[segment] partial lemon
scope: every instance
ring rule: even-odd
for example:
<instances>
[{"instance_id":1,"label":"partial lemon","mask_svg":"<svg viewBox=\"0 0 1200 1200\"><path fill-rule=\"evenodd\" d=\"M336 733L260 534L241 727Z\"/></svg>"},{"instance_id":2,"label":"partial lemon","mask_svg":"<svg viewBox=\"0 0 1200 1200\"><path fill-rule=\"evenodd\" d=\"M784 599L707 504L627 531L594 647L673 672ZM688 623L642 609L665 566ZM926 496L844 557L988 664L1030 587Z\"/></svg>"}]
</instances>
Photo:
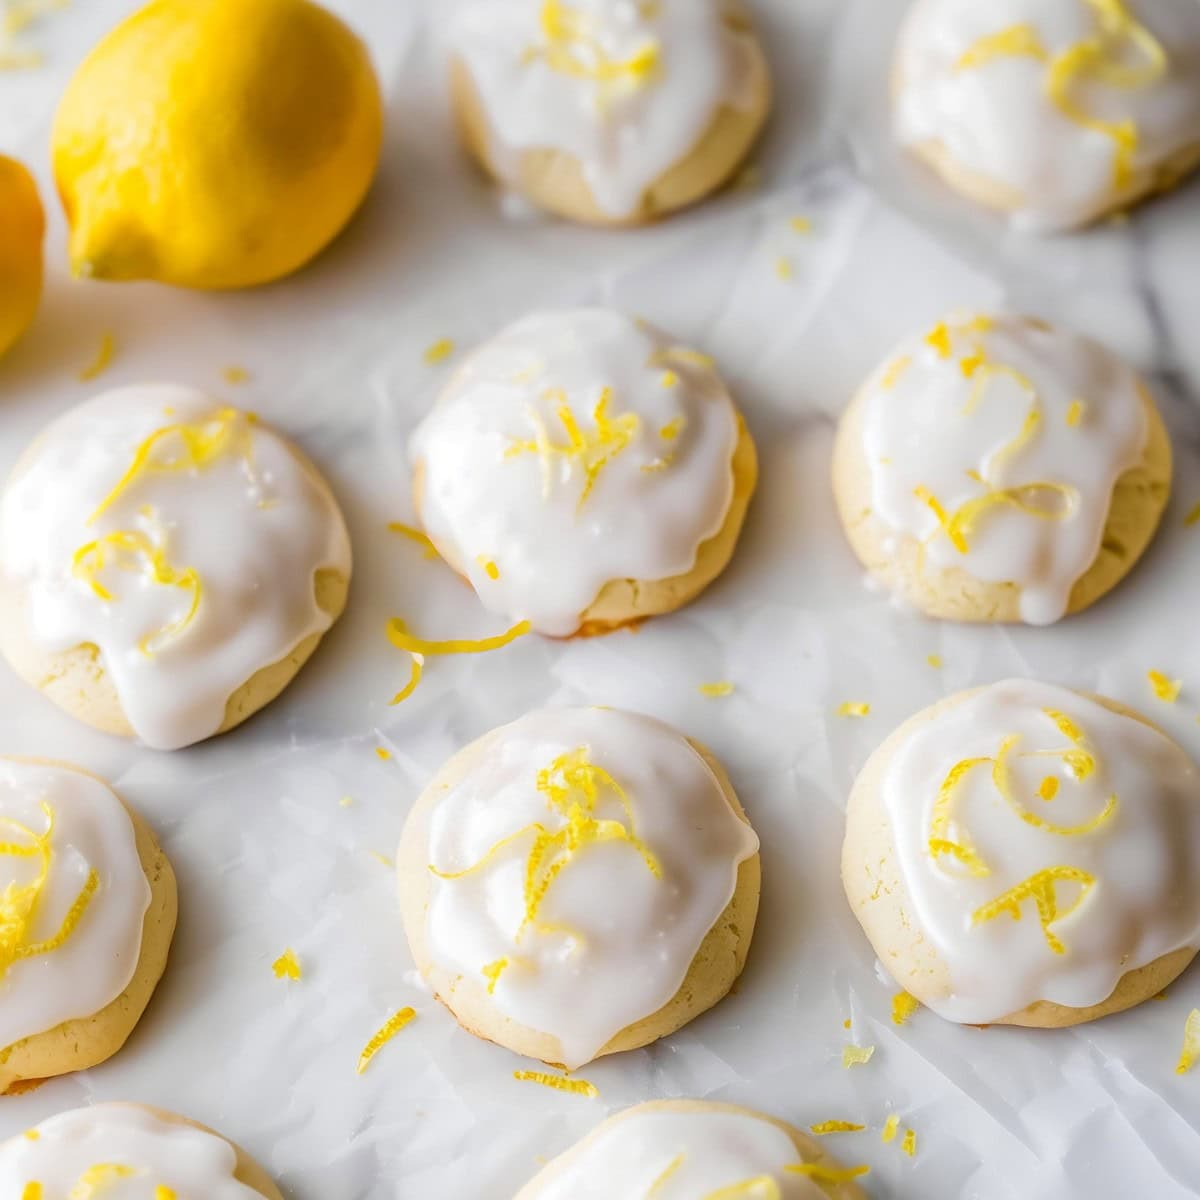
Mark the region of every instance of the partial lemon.
<instances>
[{"instance_id":1,"label":"partial lemon","mask_svg":"<svg viewBox=\"0 0 1200 1200\"><path fill-rule=\"evenodd\" d=\"M307 0L153 0L110 33L89 55L70 82L56 116L53 137L54 171L70 227L70 257L75 274L107 280L149 279L194 288L236 288L263 283L291 273L319 252L343 227L362 201L377 167L382 133L382 105L378 82L365 46L336 16Z\"/></svg>"},{"instance_id":2,"label":"partial lemon","mask_svg":"<svg viewBox=\"0 0 1200 1200\"><path fill-rule=\"evenodd\" d=\"M0 154L0 356L4 355L30 325L37 310L42 288L42 243L44 231L44 216L35 181L23 165Z\"/></svg>"}]
</instances>

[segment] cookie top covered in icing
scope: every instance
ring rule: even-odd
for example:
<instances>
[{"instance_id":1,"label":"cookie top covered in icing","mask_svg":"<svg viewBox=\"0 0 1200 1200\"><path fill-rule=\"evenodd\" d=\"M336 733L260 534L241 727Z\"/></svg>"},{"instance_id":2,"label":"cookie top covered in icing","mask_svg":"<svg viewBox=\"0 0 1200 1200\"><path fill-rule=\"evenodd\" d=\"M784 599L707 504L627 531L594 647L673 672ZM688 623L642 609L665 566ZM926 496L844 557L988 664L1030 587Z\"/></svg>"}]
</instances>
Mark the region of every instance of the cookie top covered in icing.
<instances>
[{"instance_id":1,"label":"cookie top covered in icing","mask_svg":"<svg viewBox=\"0 0 1200 1200\"><path fill-rule=\"evenodd\" d=\"M1200 807L1197 768L1179 746L1147 723L1064 688L1026 680L1009 680L968 695L915 725L898 746L882 779L882 800L912 916L949 971L949 991L945 996L920 994L921 979L904 983L934 1010L953 1021L997 1021L1040 1000L1083 1009L1108 999L1121 976L1176 950L1200 945Z\"/></svg>"},{"instance_id":2,"label":"cookie top covered in icing","mask_svg":"<svg viewBox=\"0 0 1200 1200\"><path fill-rule=\"evenodd\" d=\"M129 724L144 743L157 748L176 748L205 738L219 730L229 696L261 669L285 657L301 640L331 624L314 597L314 576L325 568L349 577L351 548L341 514L325 483L286 441L252 416L187 387L150 384L107 392L69 412L49 427L21 459L0 503L0 572L4 586L20 594L28 637L46 652L63 652L83 644L95 645Z\"/></svg>"},{"instance_id":3,"label":"cookie top covered in icing","mask_svg":"<svg viewBox=\"0 0 1200 1200\"><path fill-rule=\"evenodd\" d=\"M537 711L488 735L455 758L430 787L431 807L405 835L400 862L423 858L430 875L427 907L423 917L425 951L435 966L485 987L495 1011L558 1042L562 1063L572 1068L591 1061L617 1033L663 1007L676 994L704 938L733 899L740 864L757 854L758 841L701 753L678 732L649 717L597 707Z\"/></svg>"},{"instance_id":4,"label":"cookie top covered in icing","mask_svg":"<svg viewBox=\"0 0 1200 1200\"><path fill-rule=\"evenodd\" d=\"M536 313L516 323L476 351L458 371L411 442L422 524L443 557L468 578L486 607L555 637L573 634L602 588L612 580L658 581L690 571L700 544L721 530L733 497L732 459L739 437L739 417L712 360L633 318L600 308Z\"/></svg>"},{"instance_id":5,"label":"cookie top covered in icing","mask_svg":"<svg viewBox=\"0 0 1200 1200\"><path fill-rule=\"evenodd\" d=\"M857 1190L826 1190L866 1170L840 1167L817 1159L816 1146L802 1155L793 1136L778 1124L748 1110L722 1105L683 1101L644 1104L609 1119L580 1144L549 1165L543 1173L518 1194L518 1200L610 1200L615 1197L651 1197L655 1200L707 1200L711 1197L771 1197L775 1200L823 1200L831 1195L858 1195Z\"/></svg>"},{"instance_id":6,"label":"cookie top covered in icing","mask_svg":"<svg viewBox=\"0 0 1200 1200\"><path fill-rule=\"evenodd\" d=\"M1020 618L1030 624L1049 624L1066 614L1072 589L1099 553L1116 480L1140 461L1147 439L1146 397L1137 376L1116 357L1088 339L1015 316L951 317L898 347L867 382L861 395L863 452L870 475L871 516L892 532L922 543L923 562L933 568L957 567L975 579L1018 586Z\"/></svg>"},{"instance_id":7,"label":"cookie top covered in icing","mask_svg":"<svg viewBox=\"0 0 1200 1200\"><path fill-rule=\"evenodd\" d=\"M131 981L138 963L144 920L152 895L138 854L134 828L128 812L109 788L93 776L55 764L0 757L0 891L4 897L0 931L0 1048L45 1032L68 1020L91 1017L119 997Z\"/></svg>"},{"instance_id":8,"label":"cookie top covered in icing","mask_svg":"<svg viewBox=\"0 0 1200 1200\"><path fill-rule=\"evenodd\" d=\"M103 1195L104 1200L164 1200L196 1197L205 1200L262 1200L262 1193L237 1180L238 1155L230 1143L215 1134L134 1104L104 1103L59 1114L0 1146L0 1194L24 1200L62 1200Z\"/></svg>"},{"instance_id":9,"label":"cookie top covered in icing","mask_svg":"<svg viewBox=\"0 0 1200 1200\"><path fill-rule=\"evenodd\" d=\"M489 126L492 165L501 176L516 183L520 152L545 149L560 151L578 160L597 206L616 219L634 214L648 189L695 148L723 105L744 110L753 107L757 49L741 4L731 0L472 0L457 13L451 31L452 52L468 73Z\"/></svg>"},{"instance_id":10,"label":"cookie top covered in icing","mask_svg":"<svg viewBox=\"0 0 1200 1200\"><path fill-rule=\"evenodd\" d=\"M918 0L903 30L897 51L895 124L899 140L910 145L938 145L959 169L990 181L1018 227L1045 231L1077 227L1143 193L1156 170L1191 148L1200 148L1200 8L1191 0L1000 0L982 5L972 0Z\"/></svg>"}]
</instances>

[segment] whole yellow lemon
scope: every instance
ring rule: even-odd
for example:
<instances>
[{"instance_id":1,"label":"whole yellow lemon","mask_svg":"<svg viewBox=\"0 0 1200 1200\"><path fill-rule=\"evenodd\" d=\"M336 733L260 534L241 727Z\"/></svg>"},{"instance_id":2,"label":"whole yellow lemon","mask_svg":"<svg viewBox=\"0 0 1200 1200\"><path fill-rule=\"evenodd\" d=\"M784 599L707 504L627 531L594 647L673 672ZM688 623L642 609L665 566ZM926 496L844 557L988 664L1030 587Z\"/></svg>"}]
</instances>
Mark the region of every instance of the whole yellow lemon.
<instances>
[{"instance_id":1,"label":"whole yellow lemon","mask_svg":"<svg viewBox=\"0 0 1200 1200\"><path fill-rule=\"evenodd\" d=\"M44 232L44 216L35 181L23 165L0 154L0 356L7 352L32 322L40 299L42 284L42 243Z\"/></svg>"},{"instance_id":2,"label":"whole yellow lemon","mask_svg":"<svg viewBox=\"0 0 1200 1200\"><path fill-rule=\"evenodd\" d=\"M234 288L260 284L291 273L319 252L345 225L365 195L378 163L382 131L382 103L377 79L364 45L336 16L308 0L152 0L103 39L78 69L60 103L52 135L55 178L70 226L70 257L75 274L107 280L151 279L193 288Z\"/></svg>"}]
</instances>

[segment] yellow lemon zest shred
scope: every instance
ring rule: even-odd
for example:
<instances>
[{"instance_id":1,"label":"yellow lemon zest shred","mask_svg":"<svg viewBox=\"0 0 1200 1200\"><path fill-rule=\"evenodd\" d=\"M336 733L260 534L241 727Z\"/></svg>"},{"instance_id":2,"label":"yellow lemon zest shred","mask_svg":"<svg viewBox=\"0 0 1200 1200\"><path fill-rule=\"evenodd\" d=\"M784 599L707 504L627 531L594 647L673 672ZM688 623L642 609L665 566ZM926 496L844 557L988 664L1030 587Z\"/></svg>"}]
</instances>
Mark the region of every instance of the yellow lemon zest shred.
<instances>
[{"instance_id":1,"label":"yellow lemon zest shred","mask_svg":"<svg viewBox=\"0 0 1200 1200\"><path fill-rule=\"evenodd\" d=\"M36 860L36 876L26 884L11 881L0 895L0 979L16 961L47 955L60 948L73 934L99 888L99 876L95 870L90 870L78 894L62 920L56 934L40 942L31 941L32 931L49 877L52 858L52 840L55 824L54 809L44 801L40 806L46 820L46 829L39 834L29 826L10 818L0 818L0 823L11 828L19 840L0 843L0 855Z\"/></svg>"},{"instance_id":2,"label":"yellow lemon zest shred","mask_svg":"<svg viewBox=\"0 0 1200 1200\"><path fill-rule=\"evenodd\" d=\"M678 375L675 371L667 369L663 371L660 377L660 383L663 388L670 389L678 386L680 380Z\"/></svg>"},{"instance_id":3,"label":"yellow lemon zest shred","mask_svg":"<svg viewBox=\"0 0 1200 1200\"><path fill-rule=\"evenodd\" d=\"M838 717L844 717L859 718L867 716L870 711L870 704L863 702L849 701L845 701L836 709Z\"/></svg>"},{"instance_id":4,"label":"yellow lemon zest shred","mask_svg":"<svg viewBox=\"0 0 1200 1200\"><path fill-rule=\"evenodd\" d=\"M417 1015L412 1007L404 1007L391 1016L370 1039L360 1055L355 1073L361 1075L384 1045L409 1024Z\"/></svg>"},{"instance_id":5,"label":"yellow lemon zest shred","mask_svg":"<svg viewBox=\"0 0 1200 1200\"><path fill-rule=\"evenodd\" d=\"M389 531L404 537L422 547L426 559L434 559L438 558L438 553L431 539L421 530L409 525L399 522L389 522L387 527Z\"/></svg>"},{"instance_id":6,"label":"yellow lemon zest shred","mask_svg":"<svg viewBox=\"0 0 1200 1200\"><path fill-rule=\"evenodd\" d=\"M419 638L409 633L406 624L398 618L391 618L387 625L387 638L399 649L415 655L432 656L483 653L503 648L531 631L531 623L524 620L502 634L482 639L454 639L438 641Z\"/></svg>"},{"instance_id":7,"label":"yellow lemon zest shred","mask_svg":"<svg viewBox=\"0 0 1200 1200\"><path fill-rule=\"evenodd\" d=\"M891 1015L893 1024L899 1026L904 1025L907 1021L920 1007L920 1002L914 997L905 991L900 991L893 996L892 1001Z\"/></svg>"},{"instance_id":8,"label":"yellow lemon zest shred","mask_svg":"<svg viewBox=\"0 0 1200 1200\"><path fill-rule=\"evenodd\" d=\"M917 1148L917 1136L914 1130L910 1129L906 1129L902 1142L902 1149L905 1155L911 1157L915 1156Z\"/></svg>"},{"instance_id":9,"label":"yellow lemon zest shred","mask_svg":"<svg viewBox=\"0 0 1200 1200\"><path fill-rule=\"evenodd\" d=\"M375 753L381 761L390 761L393 757L391 751L384 747L375 747Z\"/></svg>"},{"instance_id":10,"label":"yellow lemon zest shred","mask_svg":"<svg viewBox=\"0 0 1200 1200\"><path fill-rule=\"evenodd\" d=\"M787 1164L783 1170L791 1173L805 1176L819 1183L837 1184L851 1181L869 1174L870 1168L866 1165L859 1165L845 1168L828 1166L820 1163Z\"/></svg>"},{"instance_id":11,"label":"yellow lemon zest shred","mask_svg":"<svg viewBox=\"0 0 1200 1200\"><path fill-rule=\"evenodd\" d=\"M510 960L505 956L485 965L482 969L482 973L487 982L487 991L489 995L493 994L500 977L510 964Z\"/></svg>"},{"instance_id":12,"label":"yellow lemon zest shred","mask_svg":"<svg viewBox=\"0 0 1200 1200\"><path fill-rule=\"evenodd\" d=\"M792 261L785 256L778 256L775 261L775 272L778 278L784 281L791 281L794 277L794 267Z\"/></svg>"},{"instance_id":13,"label":"yellow lemon zest shred","mask_svg":"<svg viewBox=\"0 0 1200 1200\"><path fill-rule=\"evenodd\" d=\"M958 362L964 376L970 380L986 362L986 355L984 351L980 350L974 354L964 358Z\"/></svg>"},{"instance_id":14,"label":"yellow lemon zest shred","mask_svg":"<svg viewBox=\"0 0 1200 1200\"><path fill-rule=\"evenodd\" d=\"M952 832L954 798L964 778L977 767L992 762L988 757L976 757L958 761L950 770L940 786L933 807L927 849L934 860L943 855L951 856L964 866L972 876L984 877L990 874L990 870L964 831L956 838Z\"/></svg>"},{"instance_id":15,"label":"yellow lemon zest shred","mask_svg":"<svg viewBox=\"0 0 1200 1200\"><path fill-rule=\"evenodd\" d=\"M194 567L180 569L170 563L163 545L154 543L146 533L136 530L116 530L108 533L78 548L74 554L71 569L74 576L88 585L96 596L105 601L115 600L114 594L100 581L100 574L111 564L123 569L132 569L131 562L140 563L154 585L181 589L188 594L188 609L181 617L141 637L138 648L145 655L152 655L183 633L196 617L202 599L202 581Z\"/></svg>"},{"instance_id":16,"label":"yellow lemon zest shred","mask_svg":"<svg viewBox=\"0 0 1200 1200\"><path fill-rule=\"evenodd\" d=\"M239 365L227 365L222 369L221 374L224 381L231 385L236 385L247 381L250 377L250 372L245 368Z\"/></svg>"},{"instance_id":17,"label":"yellow lemon zest shred","mask_svg":"<svg viewBox=\"0 0 1200 1200\"><path fill-rule=\"evenodd\" d=\"M952 352L951 331L945 322L939 322L924 338L925 343L933 348L941 359L947 359L951 357Z\"/></svg>"},{"instance_id":18,"label":"yellow lemon zest shred","mask_svg":"<svg viewBox=\"0 0 1200 1200\"><path fill-rule=\"evenodd\" d=\"M1041 782L1038 789L1038 794L1041 799L1047 802L1052 801L1056 796L1059 790L1059 782L1057 778L1053 776L1046 776Z\"/></svg>"},{"instance_id":19,"label":"yellow lemon zest shred","mask_svg":"<svg viewBox=\"0 0 1200 1200\"><path fill-rule=\"evenodd\" d=\"M677 439L685 426L685 418L678 416L670 421L660 429L659 434L660 438L669 441Z\"/></svg>"},{"instance_id":20,"label":"yellow lemon zest shred","mask_svg":"<svg viewBox=\"0 0 1200 1200\"><path fill-rule=\"evenodd\" d=\"M1147 674L1147 678L1155 695L1158 699L1168 703L1174 703L1178 698L1182 689L1182 681L1171 679L1158 670L1149 670Z\"/></svg>"},{"instance_id":21,"label":"yellow lemon zest shred","mask_svg":"<svg viewBox=\"0 0 1200 1200\"><path fill-rule=\"evenodd\" d=\"M513 1073L514 1080L533 1082L558 1091L594 1098L599 1096L599 1092L595 1085L584 1079L575 1079L558 1076L545 1072L526 1070L518 1070Z\"/></svg>"},{"instance_id":22,"label":"yellow lemon zest shred","mask_svg":"<svg viewBox=\"0 0 1200 1200\"><path fill-rule=\"evenodd\" d=\"M549 495L552 463L556 457L581 466L586 479L577 506L582 508L592 492L603 469L632 443L640 428L640 421L636 413L626 413L613 419L607 412L613 396L611 387L604 387L592 413L593 431L581 429L562 389L550 389L546 397L556 403L556 414L567 436L566 443L553 443L541 414L531 409L530 417L535 429L535 438L514 441L505 454L510 458L526 453L537 454L542 465L544 494Z\"/></svg>"},{"instance_id":23,"label":"yellow lemon zest shred","mask_svg":"<svg viewBox=\"0 0 1200 1200\"><path fill-rule=\"evenodd\" d=\"M177 1200L177 1194L173 1189L164 1185L157 1185L154 1194L154 1200Z\"/></svg>"},{"instance_id":24,"label":"yellow lemon zest shred","mask_svg":"<svg viewBox=\"0 0 1200 1200\"><path fill-rule=\"evenodd\" d=\"M810 1131L814 1134L821 1136L841 1132L855 1132L862 1131L865 1127L864 1125L843 1120L831 1119L810 1126Z\"/></svg>"},{"instance_id":25,"label":"yellow lemon zest shred","mask_svg":"<svg viewBox=\"0 0 1200 1200\"><path fill-rule=\"evenodd\" d=\"M979 68L999 58L1028 57L1044 62L1048 61L1049 55L1043 44L1036 28L1024 23L1010 26L980 38L959 57L955 64L956 72Z\"/></svg>"},{"instance_id":26,"label":"yellow lemon zest shred","mask_svg":"<svg viewBox=\"0 0 1200 1200\"><path fill-rule=\"evenodd\" d=\"M661 1194L666 1184L678 1171L682 1166L685 1160L684 1154L679 1152L668 1164L652 1183L643 1200L653 1200Z\"/></svg>"},{"instance_id":27,"label":"yellow lemon zest shred","mask_svg":"<svg viewBox=\"0 0 1200 1200\"><path fill-rule=\"evenodd\" d=\"M494 581L499 579L500 575L500 571L495 561L484 555L479 555L476 560L479 566L482 567L488 578Z\"/></svg>"},{"instance_id":28,"label":"yellow lemon zest shred","mask_svg":"<svg viewBox=\"0 0 1200 1200\"><path fill-rule=\"evenodd\" d=\"M442 362L452 355L455 349L455 342L448 338L443 338L436 341L426 348L423 354L423 361L429 365L434 365Z\"/></svg>"},{"instance_id":29,"label":"yellow lemon zest shred","mask_svg":"<svg viewBox=\"0 0 1200 1200\"><path fill-rule=\"evenodd\" d=\"M997 790L1021 820L1027 824L1044 832L1065 836L1081 836L1093 832L1111 819L1118 806L1118 799L1115 794L1110 796L1102 810L1088 821L1072 826L1061 826L1045 820L1040 815L1025 808L1016 795L1012 782L1008 762L1009 758L1019 738L1014 735L1004 739L993 761L993 782ZM1094 757L1085 751L1084 775L1076 774L1076 778L1086 778L1094 768ZM1073 751L1049 751L1053 755L1069 756Z\"/></svg>"},{"instance_id":30,"label":"yellow lemon zest shred","mask_svg":"<svg viewBox=\"0 0 1200 1200\"><path fill-rule=\"evenodd\" d=\"M289 947L272 964L273 973L277 979L287 978L292 981L299 981L302 976L301 964L295 950Z\"/></svg>"},{"instance_id":31,"label":"yellow lemon zest shred","mask_svg":"<svg viewBox=\"0 0 1200 1200\"><path fill-rule=\"evenodd\" d=\"M1180 1057L1176 1069L1176 1074L1183 1074L1188 1072L1200 1058L1200 1009L1192 1009L1185 1022L1184 1040Z\"/></svg>"},{"instance_id":32,"label":"yellow lemon zest shred","mask_svg":"<svg viewBox=\"0 0 1200 1200\"><path fill-rule=\"evenodd\" d=\"M37 1181L29 1181L24 1187L21 1194L21 1200L43 1200L43 1189L41 1183Z\"/></svg>"},{"instance_id":33,"label":"yellow lemon zest shred","mask_svg":"<svg viewBox=\"0 0 1200 1200\"><path fill-rule=\"evenodd\" d=\"M926 661L929 666L934 669L941 669L943 665L943 661L942 657L936 654L931 654L926 656Z\"/></svg>"},{"instance_id":34,"label":"yellow lemon zest shred","mask_svg":"<svg viewBox=\"0 0 1200 1200\"><path fill-rule=\"evenodd\" d=\"M561 827L552 833L540 822L534 822L497 841L477 862L459 871L445 872L431 864L429 870L439 879L452 881L475 873L519 841L532 837L532 842L526 858L524 880L525 916L517 938L529 927L545 934L558 928L539 922L539 913L552 884L586 846L612 842L625 842L639 854L650 874L661 881L663 874L658 859L637 835L631 801L619 783L607 771L591 762L584 746L558 756L537 774L536 785L551 811L566 820ZM605 795L610 793L624 811L625 823L595 815Z\"/></svg>"},{"instance_id":35,"label":"yellow lemon zest shred","mask_svg":"<svg viewBox=\"0 0 1200 1200\"><path fill-rule=\"evenodd\" d=\"M126 1165L113 1163L99 1163L85 1170L68 1194L68 1200L91 1200L101 1194L102 1190L118 1180L136 1176L138 1172L132 1167Z\"/></svg>"},{"instance_id":36,"label":"yellow lemon zest shred","mask_svg":"<svg viewBox=\"0 0 1200 1200\"><path fill-rule=\"evenodd\" d=\"M735 685L727 680L700 684L698 689L702 695L711 698L722 698L733 694L735 690Z\"/></svg>"},{"instance_id":37,"label":"yellow lemon zest shred","mask_svg":"<svg viewBox=\"0 0 1200 1200\"><path fill-rule=\"evenodd\" d=\"M843 1047L842 1056L842 1064L845 1069L858 1065L864 1065L869 1062L875 1051L875 1046L860 1046L853 1044L848 1044Z\"/></svg>"},{"instance_id":38,"label":"yellow lemon zest shred","mask_svg":"<svg viewBox=\"0 0 1200 1200\"><path fill-rule=\"evenodd\" d=\"M899 1118L897 1114L893 1113L888 1116L882 1129L881 1134L881 1141L886 1144L892 1142L897 1135L899 1127Z\"/></svg>"},{"instance_id":39,"label":"yellow lemon zest shred","mask_svg":"<svg viewBox=\"0 0 1200 1200\"><path fill-rule=\"evenodd\" d=\"M258 419L252 414L227 406L219 409L209 416L190 423L171 424L155 430L139 444L126 471L89 517L87 522L90 526L102 515L145 473L170 473L205 469L226 454L239 454L249 463L252 452L252 428ZM178 439L181 444L179 452L156 461L154 454L159 447L172 439Z\"/></svg>"},{"instance_id":40,"label":"yellow lemon zest shred","mask_svg":"<svg viewBox=\"0 0 1200 1200\"><path fill-rule=\"evenodd\" d=\"M1054 954L1066 954L1066 947L1050 928L1052 924L1070 915L1081 905L1096 881L1094 875L1075 867L1060 865L1038 871L979 908L972 915L972 925L979 924L1007 914L1017 921L1021 916L1021 903L1033 899L1046 943ZM1063 909L1059 909L1056 888L1061 883L1076 883L1080 885L1079 894L1072 904Z\"/></svg>"},{"instance_id":41,"label":"yellow lemon zest shred","mask_svg":"<svg viewBox=\"0 0 1200 1200\"><path fill-rule=\"evenodd\" d=\"M551 69L572 77L609 85L619 82L630 82L637 86L644 85L659 68L660 50L657 41L651 39L645 42L626 59L615 59L609 56L593 33L591 22L587 16L559 0L543 0L540 15L541 29L546 45L532 49L525 55L528 59L543 58Z\"/></svg>"},{"instance_id":42,"label":"yellow lemon zest shred","mask_svg":"<svg viewBox=\"0 0 1200 1200\"><path fill-rule=\"evenodd\" d=\"M791 218L789 222L790 228L795 232L801 234L806 234L812 231L813 225L810 219L802 215L798 215Z\"/></svg>"},{"instance_id":43,"label":"yellow lemon zest shred","mask_svg":"<svg viewBox=\"0 0 1200 1200\"><path fill-rule=\"evenodd\" d=\"M1086 407L1083 401L1075 398L1068 407L1065 418L1065 421L1068 426L1073 428L1079 426L1085 414Z\"/></svg>"},{"instance_id":44,"label":"yellow lemon zest shred","mask_svg":"<svg viewBox=\"0 0 1200 1200\"><path fill-rule=\"evenodd\" d=\"M398 705L410 697L419 685L423 674L425 658L421 653L411 653L410 658L410 678L403 688L395 694L389 703L389 707Z\"/></svg>"},{"instance_id":45,"label":"yellow lemon zest shred","mask_svg":"<svg viewBox=\"0 0 1200 1200\"><path fill-rule=\"evenodd\" d=\"M87 366L80 371L78 377L80 381L87 382L96 379L108 369L116 354L116 343L114 335L110 332L106 332L102 337L96 356Z\"/></svg>"}]
</instances>

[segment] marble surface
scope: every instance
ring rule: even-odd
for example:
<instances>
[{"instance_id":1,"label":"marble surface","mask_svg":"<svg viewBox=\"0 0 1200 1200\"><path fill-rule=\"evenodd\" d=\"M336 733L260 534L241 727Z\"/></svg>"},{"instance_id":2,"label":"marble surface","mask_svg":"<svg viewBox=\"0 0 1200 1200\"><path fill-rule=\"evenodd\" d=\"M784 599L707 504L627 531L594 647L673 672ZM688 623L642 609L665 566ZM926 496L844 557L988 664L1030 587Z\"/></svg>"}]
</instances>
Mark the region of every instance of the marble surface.
<instances>
[{"instance_id":1,"label":"marble surface","mask_svg":"<svg viewBox=\"0 0 1200 1200\"><path fill-rule=\"evenodd\" d=\"M896 722L945 693L1012 674L1097 689L1145 709L1200 756L1199 531L1182 520L1200 498L1200 186L1194 183L1121 224L1071 238L1025 241L953 199L890 149L884 124L887 48L902 0L757 0L779 87L777 116L757 157L763 181L652 230L605 234L512 214L459 158L446 118L437 26L445 0L335 2L369 40L388 93L389 130L381 175L362 213L332 249L296 278L251 292L218 296L70 281L60 213L51 213L47 296L35 330L0 367L0 469L6 470L38 427L100 386L164 378L209 387L292 431L326 471L348 512L358 568L348 614L286 696L238 732L176 755L155 754L81 729L0 670L1 750L68 757L106 775L158 828L180 876L182 920L168 977L130 1046L106 1066L0 1103L0 1136L90 1099L138 1099L183 1111L236 1137L272 1170L293 1200L508 1199L536 1167L615 1108L654 1096L708 1096L748 1103L802 1124L838 1117L870 1125L834 1147L845 1161L870 1163L873 1197L1075 1199L1200 1196L1200 1074L1174 1075L1186 1012L1200 1001L1200 973L1193 969L1160 1002L1073 1032L959 1029L921 1011L902 1029L890 1023L891 992L843 900L836 873L843 800L857 767ZM442 760L463 741L538 704L621 704L668 718L722 756L764 841L764 902L749 966L734 996L663 1044L586 1069L601 1098L591 1101L512 1081L515 1057L468 1037L417 983L399 928L388 857L414 795ZM465 589L385 526L411 516L403 442L452 365L426 367L421 351L444 336L466 347L531 307L583 301L612 302L642 314L719 357L762 448L763 483L734 566L694 607L631 633L561 645L529 638L494 656L431 662L419 692L399 709L387 705L408 667L382 636L390 614L433 636L493 631ZM847 395L893 340L951 307L1005 303L1093 333L1150 372L1176 444L1179 480L1161 535L1131 579L1097 609L1047 630L942 627L897 610L867 588L838 530L827 477L833 422ZM47 58L42 70L0 76L0 148L31 163L51 198L46 146L56 96L83 54L133 3L89 0L50 15L25 35ZM359 1050L388 1013L410 1003L420 1015L358 1078ZM100 385L77 380L107 331L119 349ZM913 1159L877 1136L891 1111L920 1138ZM1185 681L1178 705L1156 702L1144 678L1151 667ZM302 983L277 982L269 964L290 944L306 965ZM840 1049L848 1041L877 1046L870 1064L844 1071ZM728 700L705 699L697 685L728 678L738 689ZM861 721L833 715L844 699L871 703ZM252 373L238 388L222 384L221 369L237 363ZM795 214L812 220L807 238L790 231ZM784 255L795 269L787 283L773 269Z\"/></svg>"}]
</instances>

